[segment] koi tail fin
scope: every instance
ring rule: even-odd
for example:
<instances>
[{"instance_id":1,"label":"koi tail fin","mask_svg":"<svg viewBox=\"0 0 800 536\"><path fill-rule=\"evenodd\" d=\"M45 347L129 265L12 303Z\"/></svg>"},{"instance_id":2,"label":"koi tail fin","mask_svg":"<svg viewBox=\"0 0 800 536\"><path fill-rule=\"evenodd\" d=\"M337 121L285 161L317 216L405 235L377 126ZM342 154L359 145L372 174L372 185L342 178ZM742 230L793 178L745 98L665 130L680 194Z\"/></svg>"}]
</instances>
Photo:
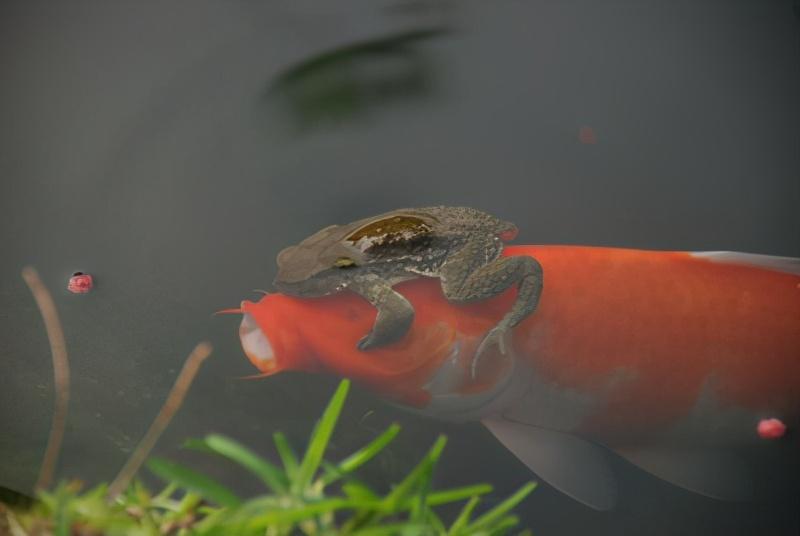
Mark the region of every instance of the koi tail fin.
<instances>
[{"instance_id":1,"label":"koi tail fin","mask_svg":"<svg viewBox=\"0 0 800 536\"><path fill-rule=\"evenodd\" d=\"M755 267L800 276L800 258L767 255L735 252L727 251L708 251L706 252L693 252L689 254L693 257L700 258L715 262L734 264Z\"/></svg>"}]
</instances>

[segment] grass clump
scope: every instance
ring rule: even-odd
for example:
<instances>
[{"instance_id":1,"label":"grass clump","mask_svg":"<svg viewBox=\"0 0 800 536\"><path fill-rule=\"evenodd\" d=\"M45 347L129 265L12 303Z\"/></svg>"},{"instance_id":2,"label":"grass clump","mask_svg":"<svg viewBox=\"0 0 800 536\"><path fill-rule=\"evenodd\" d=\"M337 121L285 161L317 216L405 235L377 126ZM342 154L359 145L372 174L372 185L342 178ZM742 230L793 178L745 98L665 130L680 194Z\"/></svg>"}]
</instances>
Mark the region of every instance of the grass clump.
<instances>
[{"instance_id":1,"label":"grass clump","mask_svg":"<svg viewBox=\"0 0 800 536\"><path fill-rule=\"evenodd\" d=\"M349 390L349 381L343 379L313 431L305 452L300 457L279 432L273 438L282 464L274 464L232 439L216 434L186 442L185 447L211 454L243 467L264 483L266 493L252 498L242 498L213 478L166 459L150 458L147 467L167 485L155 494L136 479L121 493L111 499L106 483L82 493L79 483L63 483L51 491L39 491L35 505L25 510L0 509L0 530L16 536L51 535L63 536L82 535L291 535L295 534L318 535L347 534L362 535L498 535L508 533L518 525L518 518L510 512L535 488L536 483L528 483L509 498L478 516L474 514L482 496L492 491L491 485L481 484L445 490L433 490L432 483L434 469L446 444L445 436L439 437L426 454L404 479L385 494L380 494L356 478L355 471L380 453L399 433L400 427L394 423L364 447L337 463L325 461L324 454ZM447 526L434 509L439 506L464 501L460 514Z\"/></svg>"}]
</instances>

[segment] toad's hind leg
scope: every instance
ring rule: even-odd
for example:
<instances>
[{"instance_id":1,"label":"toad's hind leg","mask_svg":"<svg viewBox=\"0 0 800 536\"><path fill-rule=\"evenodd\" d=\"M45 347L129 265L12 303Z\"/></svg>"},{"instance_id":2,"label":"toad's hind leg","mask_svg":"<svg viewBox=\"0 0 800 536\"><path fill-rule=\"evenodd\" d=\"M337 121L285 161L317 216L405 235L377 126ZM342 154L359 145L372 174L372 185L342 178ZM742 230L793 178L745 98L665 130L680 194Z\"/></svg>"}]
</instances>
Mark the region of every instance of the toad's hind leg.
<instances>
[{"instance_id":1,"label":"toad's hind leg","mask_svg":"<svg viewBox=\"0 0 800 536\"><path fill-rule=\"evenodd\" d=\"M493 346L498 346L501 354L506 354L505 341L508 332L536 309L541 294L543 278L541 265L534 258L527 256L517 256L497 258L487 263L479 264L481 260L486 261L487 244L468 244L465 248L454 255L446 262L441 271L443 292L448 300L457 303L463 303L490 298L499 295L516 283L518 287L517 298L510 310L495 327L488 332L479 346L473 362L473 375L481 357Z\"/></svg>"},{"instance_id":2,"label":"toad's hind leg","mask_svg":"<svg viewBox=\"0 0 800 536\"><path fill-rule=\"evenodd\" d=\"M378 311L372 330L358 342L358 349L364 351L398 341L407 333L413 323L414 315L413 306L401 295L393 290L390 282L376 276L372 276L351 283L348 288L356 292L369 301Z\"/></svg>"}]
</instances>

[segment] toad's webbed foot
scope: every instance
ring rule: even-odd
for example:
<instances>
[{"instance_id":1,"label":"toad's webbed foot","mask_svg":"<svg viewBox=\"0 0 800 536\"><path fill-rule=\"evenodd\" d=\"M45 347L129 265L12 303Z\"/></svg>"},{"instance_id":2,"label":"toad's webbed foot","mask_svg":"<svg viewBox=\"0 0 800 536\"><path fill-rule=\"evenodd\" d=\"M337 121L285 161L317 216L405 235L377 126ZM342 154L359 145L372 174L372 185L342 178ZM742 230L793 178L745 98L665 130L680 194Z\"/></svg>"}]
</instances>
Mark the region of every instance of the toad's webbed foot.
<instances>
[{"instance_id":1,"label":"toad's webbed foot","mask_svg":"<svg viewBox=\"0 0 800 536\"><path fill-rule=\"evenodd\" d=\"M498 295L517 283L518 291L516 300L509 311L496 326L487 333L475 354L472 370L474 375L480 360L491 353L490 349L497 348L493 355L507 356L510 352L507 339L509 331L537 308L542 289L542 267L534 258L526 256L499 257L502 246L496 240L490 239L471 240L442 266L442 285L444 293L448 300L458 303L463 303L490 298Z\"/></svg>"},{"instance_id":2,"label":"toad's webbed foot","mask_svg":"<svg viewBox=\"0 0 800 536\"><path fill-rule=\"evenodd\" d=\"M347 287L361 295L377 308L377 315L372 330L357 343L358 349L364 351L398 341L407 333L413 323L414 315L413 306L401 295L393 290L389 282L376 276L360 279Z\"/></svg>"},{"instance_id":3,"label":"toad's webbed foot","mask_svg":"<svg viewBox=\"0 0 800 536\"><path fill-rule=\"evenodd\" d=\"M480 343L474 354L470 369L472 380L478 379L479 368L487 358L491 360L491 357L498 358L505 360L511 352L511 331L508 327L498 325L488 331Z\"/></svg>"}]
</instances>

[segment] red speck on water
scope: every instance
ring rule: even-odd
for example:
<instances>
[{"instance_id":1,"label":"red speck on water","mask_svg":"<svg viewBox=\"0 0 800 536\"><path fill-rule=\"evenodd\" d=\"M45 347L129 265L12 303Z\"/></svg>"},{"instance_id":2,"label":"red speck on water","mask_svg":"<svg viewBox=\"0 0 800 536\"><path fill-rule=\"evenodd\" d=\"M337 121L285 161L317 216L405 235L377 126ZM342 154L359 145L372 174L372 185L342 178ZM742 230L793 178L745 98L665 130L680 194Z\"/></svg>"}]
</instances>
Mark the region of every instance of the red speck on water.
<instances>
[{"instance_id":1,"label":"red speck on water","mask_svg":"<svg viewBox=\"0 0 800 536\"><path fill-rule=\"evenodd\" d=\"M87 293L93 288L93 279L91 275L80 272L77 272L70 278L67 289L73 293Z\"/></svg>"},{"instance_id":2,"label":"red speck on water","mask_svg":"<svg viewBox=\"0 0 800 536\"><path fill-rule=\"evenodd\" d=\"M759 436L764 439L777 439L784 436L787 428L785 424L780 420L776 418L772 418L768 419L763 419L758 423L757 430Z\"/></svg>"},{"instance_id":3,"label":"red speck on water","mask_svg":"<svg viewBox=\"0 0 800 536\"><path fill-rule=\"evenodd\" d=\"M589 126L581 126L579 130L578 137L580 143L585 144L597 144L597 139L596 134L593 128Z\"/></svg>"}]
</instances>

